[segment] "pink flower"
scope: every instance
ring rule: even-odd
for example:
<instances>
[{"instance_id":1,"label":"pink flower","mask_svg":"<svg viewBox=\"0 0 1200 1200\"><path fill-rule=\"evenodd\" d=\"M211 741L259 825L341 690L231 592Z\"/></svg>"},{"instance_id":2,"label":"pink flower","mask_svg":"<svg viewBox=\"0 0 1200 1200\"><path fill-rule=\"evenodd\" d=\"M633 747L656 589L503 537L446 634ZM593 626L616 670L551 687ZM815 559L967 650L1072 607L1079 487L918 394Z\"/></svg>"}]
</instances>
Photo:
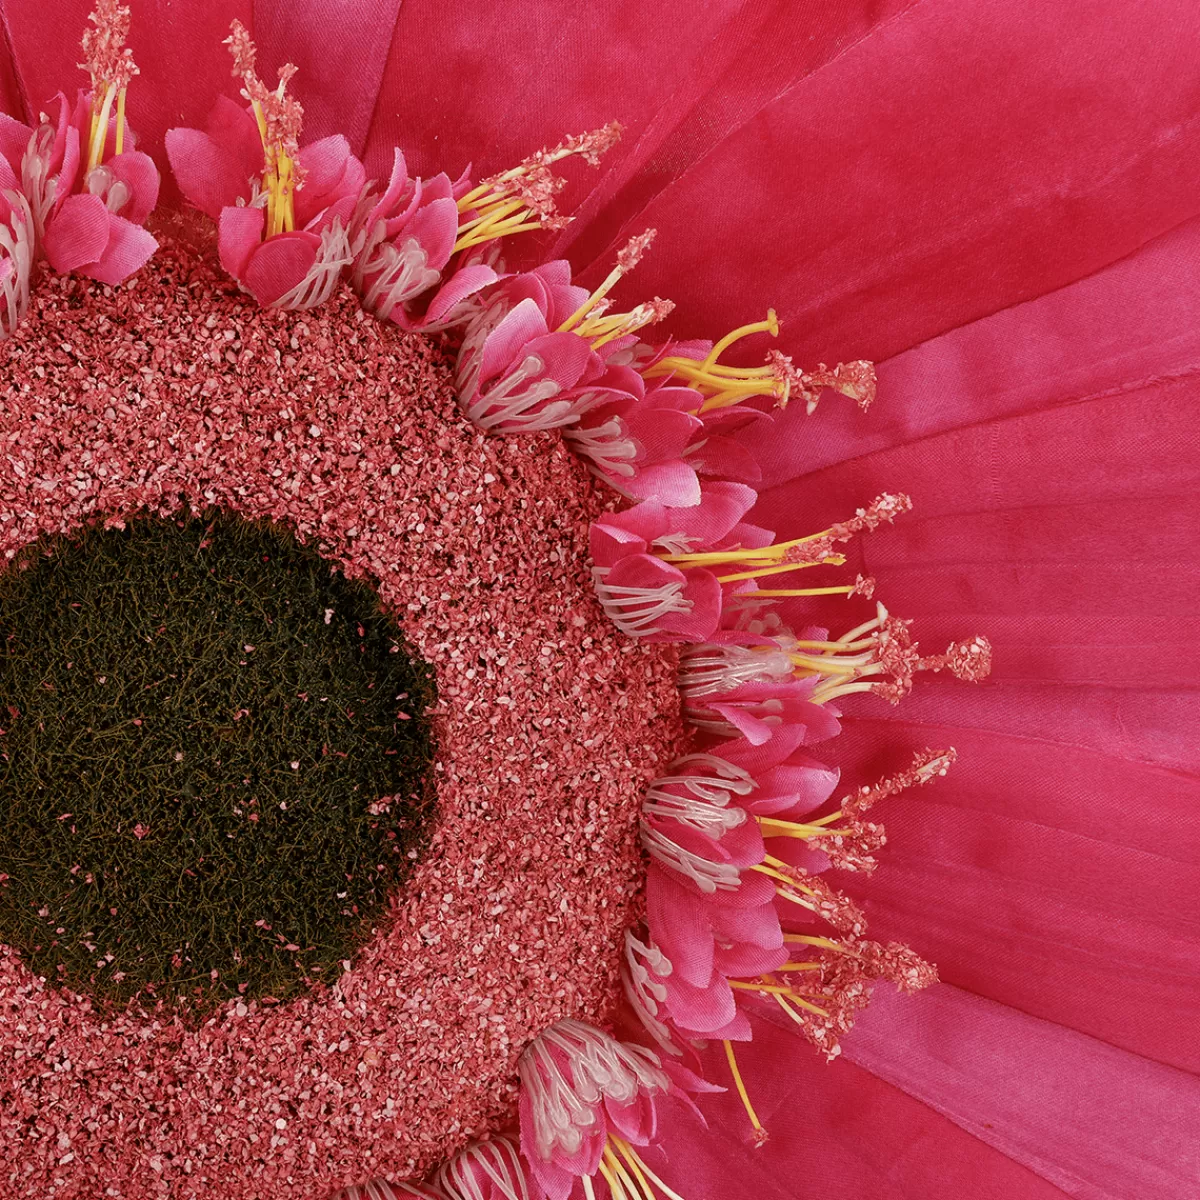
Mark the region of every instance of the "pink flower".
<instances>
[{"instance_id":1,"label":"pink flower","mask_svg":"<svg viewBox=\"0 0 1200 1200\"><path fill-rule=\"evenodd\" d=\"M124 42L129 26L129 10L110 0L100 0L91 18L94 26L83 38L85 65L91 76L91 90L79 92L73 112L64 94L58 93L58 122L44 121L35 128L0 113L0 197L0 220L8 225L13 241L28 244L32 235L35 249L59 274L77 273L114 286L138 270L154 252L158 242L142 227L158 199L159 173L149 155L125 147L133 138L125 119L125 92L137 69ZM0 335L19 318L22 271L21 260L29 255L0 242L8 267L0 266L0 290L8 316L0 320Z\"/></svg>"},{"instance_id":2,"label":"pink flower","mask_svg":"<svg viewBox=\"0 0 1200 1200\"><path fill-rule=\"evenodd\" d=\"M458 198L471 186L465 175L455 184L443 173L426 180L409 178L403 153L397 147L386 191L368 194L360 204L351 235L354 257L351 280L367 311L411 329L433 330L460 321L463 307L470 297L499 278L493 267L482 261L463 261L444 279L445 270L455 252L460 220ZM416 310L413 302L424 297L423 313Z\"/></svg>"},{"instance_id":3,"label":"pink flower","mask_svg":"<svg viewBox=\"0 0 1200 1200\"><path fill-rule=\"evenodd\" d=\"M326 301L351 260L349 228L365 182L365 171L342 135L336 134L299 146L303 108L285 89L295 70L290 64L281 69L278 87L271 91L254 74L256 50L241 22L233 21L229 43L234 59L234 74L243 81L247 108L219 96L204 130L180 127L167 131L166 148L177 181L186 199L218 222L218 245L222 265L261 305L295 309L312 307Z\"/></svg>"},{"instance_id":4,"label":"pink flower","mask_svg":"<svg viewBox=\"0 0 1200 1200\"><path fill-rule=\"evenodd\" d=\"M633 1163L653 1181L655 1177L633 1148L647 1145L655 1134L658 1100L667 1096L686 1099L684 1091L714 1090L678 1065L662 1063L657 1055L642 1047L621 1042L599 1030L569 1018L544 1031L524 1052L518 1066L521 1080L520 1117L521 1148L540 1198L567 1200L577 1179L601 1172L623 1178Z\"/></svg>"}]
</instances>

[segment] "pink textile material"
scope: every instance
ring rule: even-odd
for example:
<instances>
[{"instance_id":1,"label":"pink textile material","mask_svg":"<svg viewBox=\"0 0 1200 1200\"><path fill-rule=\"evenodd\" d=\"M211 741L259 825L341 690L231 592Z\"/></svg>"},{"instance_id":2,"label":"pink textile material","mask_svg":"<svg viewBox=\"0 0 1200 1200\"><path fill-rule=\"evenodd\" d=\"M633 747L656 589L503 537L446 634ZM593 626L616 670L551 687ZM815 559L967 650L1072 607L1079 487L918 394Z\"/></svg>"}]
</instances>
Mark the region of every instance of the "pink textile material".
<instances>
[{"instance_id":1,"label":"pink textile material","mask_svg":"<svg viewBox=\"0 0 1200 1200\"><path fill-rule=\"evenodd\" d=\"M778 346L802 362L879 357L879 401L869 414L828 403L810 420L799 407L731 434L764 469L754 520L784 536L811 533L887 489L911 492L916 511L847 552L879 579L879 595L931 645L980 630L995 642L994 678L978 690L942 677L921 682L899 710L856 698L831 749L851 785L904 761L916 746L956 745L960 760L944 782L888 801L888 852L868 885L837 879L862 897L875 937L908 940L958 989L892 1001L884 989L842 1062L831 1069L787 1034L738 1048L773 1141L755 1153L736 1095L704 1098L710 1131L664 1104L665 1177L688 1196L1052 1199L1106 1185L1148 1200L1193 1200L1199 1189L1130 1139L1145 1123L1114 1129L1126 1092L1154 1103L1184 1095L1199 1070L1194 965L1200 960L1197 699L1196 401L1200 400L1200 77L1194 69L1200 14L1193 0L1086 0L1066 6L915 0L626 4L605 0L577 8L520 0L496 10L424 0L343 5L147 0L137 6L130 43L143 72L129 92L129 119L155 154L169 125L201 126L216 94L236 95L222 39L237 16L262 43L265 73L290 58L312 138L343 131L376 179L386 178L398 142L415 173L500 170L567 131L621 119L628 133L599 176L573 182L562 202L578 216L554 244L594 284L627 234L657 227L655 251L613 294L618 304L658 293L679 303L665 332L713 336L776 307L785 327ZM0 0L0 105L27 120L74 74L89 0ZM965 1078L963 1064L980 1040L994 1046L992 1074ZM1016 1082L1044 1121L1013 1111L999 1090ZM1085 1174L1117 1145L1128 1148L1108 1182ZM1029 1061L1058 1071L1059 1090L1016 1069ZM1097 1079L1109 1080L1112 1109L1086 1102ZM723 1080L719 1046L707 1064Z\"/></svg>"},{"instance_id":2,"label":"pink textile material","mask_svg":"<svg viewBox=\"0 0 1200 1200\"><path fill-rule=\"evenodd\" d=\"M933 988L920 1003L906 1003L881 989L846 1044L847 1058L926 1103L984 1141L1029 1166L1079 1200L1125 1200L1129 1197L1190 1196L1200 1191L1200 1144L1195 1136L1195 1113L1200 1110L1200 1081L1194 1075L1157 1064L1088 1037L952 987Z\"/></svg>"}]
</instances>

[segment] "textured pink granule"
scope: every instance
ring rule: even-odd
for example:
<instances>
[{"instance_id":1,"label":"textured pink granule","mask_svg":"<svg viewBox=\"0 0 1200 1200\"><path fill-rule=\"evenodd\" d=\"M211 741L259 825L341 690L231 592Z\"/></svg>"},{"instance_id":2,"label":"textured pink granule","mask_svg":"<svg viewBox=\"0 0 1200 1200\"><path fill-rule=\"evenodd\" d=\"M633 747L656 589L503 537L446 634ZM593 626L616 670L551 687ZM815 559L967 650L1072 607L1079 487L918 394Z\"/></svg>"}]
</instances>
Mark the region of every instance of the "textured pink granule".
<instances>
[{"instance_id":1,"label":"textured pink granule","mask_svg":"<svg viewBox=\"0 0 1200 1200\"><path fill-rule=\"evenodd\" d=\"M16 1198L317 1198L356 1180L421 1173L471 1137L511 1118L517 1056L530 1037L564 1015L601 1022L615 1003L621 934L637 912L643 870L635 833L642 787L681 745L672 653L631 643L604 621L590 587L586 524L606 503L554 437L486 438L460 418L439 347L365 317L349 294L310 314L261 311L184 245L169 240L143 274L117 290L64 278L44 278L28 320L0 352L0 551L7 558L38 536L96 520L214 505L284 523L353 576L367 576L436 673L439 819L432 843L370 943L337 984L285 1005L233 1003L202 1023L171 1010L106 1012L31 975L16 951L0 946L0 1195Z\"/></svg>"}]
</instances>

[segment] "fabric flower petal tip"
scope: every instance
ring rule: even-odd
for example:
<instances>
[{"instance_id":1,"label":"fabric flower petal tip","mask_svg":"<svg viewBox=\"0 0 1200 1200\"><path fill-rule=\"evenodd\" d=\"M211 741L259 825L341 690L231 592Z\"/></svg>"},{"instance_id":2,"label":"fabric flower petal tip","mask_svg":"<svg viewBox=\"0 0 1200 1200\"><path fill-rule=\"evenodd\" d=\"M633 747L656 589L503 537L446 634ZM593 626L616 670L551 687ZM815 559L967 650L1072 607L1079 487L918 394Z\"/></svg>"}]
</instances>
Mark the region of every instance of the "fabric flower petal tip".
<instances>
[{"instance_id":1,"label":"fabric flower petal tip","mask_svg":"<svg viewBox=\"0 0 1200 1200\"><path fill-rule=\"evenodd\" d=\"M518 1065L521 1082L520 1121L521 1149L536 1184L535 1195L553 1200L568 1196L576 1180L581 1180L585 1194L594 1198L592 1178L598 1175L614 1193L648 1198L675 1196L652 1171L638 1152L654 1138L657 1121L656 1102L667 1097L683 1098L695 1077L674 1065L669 1071L655 1053L637 1045L619 1041L607 1033L569 1018L548 1029L526 1049Z\"/></svg>"},{"instance_id":2,"label":"fabric flower petal tip","mask_svg":"<svg viewBox=\"0 0 1200 1200\"><path fill-rule=\"evenodd\" d=\"M135 149L125 113L126 90L138 70L126 45L131 11L112 0L100 0L89 17L92 27L83 35L84 67L92 83L72 110L61 91L58 96L59 115L56 124L46 119L35 129L5 116L0 134L0 219L7 222L8 233L0 240L3 262L1 333L10 334L27 306L29 280L37 260L42 257L55 272L81 274L115 287L135 273L152 257L158 242L142 227L157 203L161 176L151 158Z\"/></svg>"},{"instance_id":3,"label":"fabric flower petal tip","mask_svg":"<svg viewBox=\"0 0 1200 1200\"><path fill-rule=\"evenodd\" d=\"M295 311L319 306L328 300L354 258L351 248L351 222L365 186L365 172L343 136L335 134L300 147L303 108L286 89L296 69L289 63L280 69L278 87L269 90L255 73L256 49L245 27L235 20L227 41L247 106L243 109L225 97L218 98L205 131L179 127L167 131L166 148L183 197L217 221L220 258L224 269L262 306Z\"/></svg>"}]
</instances>

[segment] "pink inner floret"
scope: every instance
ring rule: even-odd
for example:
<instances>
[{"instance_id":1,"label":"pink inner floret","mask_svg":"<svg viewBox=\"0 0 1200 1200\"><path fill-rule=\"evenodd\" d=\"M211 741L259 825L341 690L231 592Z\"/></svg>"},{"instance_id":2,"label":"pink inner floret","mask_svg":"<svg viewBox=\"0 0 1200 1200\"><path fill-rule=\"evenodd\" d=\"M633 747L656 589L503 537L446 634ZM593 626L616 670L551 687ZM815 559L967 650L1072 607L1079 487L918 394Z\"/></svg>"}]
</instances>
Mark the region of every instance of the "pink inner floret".
<instances>
[{"instance_id":1,"label":"pink inner floret","mask_svg":"<svg viewBox=\"0 0 1200 1200\"><path fill-rule=\"evenodd\" d=\"M517 1058L534 1035L565 1016L601 1023L616 1002L623 930L638 916L643 875L636 825L643 788L681 748L673 650L630 642L604 618L591 588L586 529L607 503L553 435L492 440L460 418L440 347L364 315L348 292L321 309L295 314L260 310L184 243L169 239L142 275L117 289L74 278L43 278L27 320L0 352L0 552L7 558L38 536L97 520L215 505L285 524L353 576L367 577L436 673L439 818L431 845L369 944L336 983L291 1003L233 1002L203 1021L170 1010L106 1012L33 976L14 949L0 948L0 1192L7 1197L314 1198L355 1181L420 1173L513 1113Z\"/></svg>"}]
</instances>

